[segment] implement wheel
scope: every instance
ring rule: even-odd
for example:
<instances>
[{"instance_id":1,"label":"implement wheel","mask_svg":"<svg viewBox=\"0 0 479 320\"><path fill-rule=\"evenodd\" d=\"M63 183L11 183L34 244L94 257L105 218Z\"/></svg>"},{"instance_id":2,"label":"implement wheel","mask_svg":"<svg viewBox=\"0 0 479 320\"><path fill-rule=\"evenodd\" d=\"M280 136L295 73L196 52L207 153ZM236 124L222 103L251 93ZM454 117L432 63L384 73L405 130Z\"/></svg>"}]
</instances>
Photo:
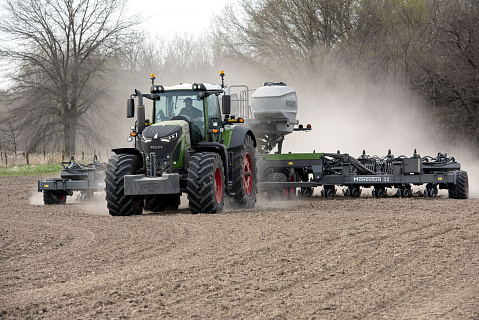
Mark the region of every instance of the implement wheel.
<instances>
[{"instance_id":1,"label":"implement wheel","mask_svg":"<svg viewBox=\"0 0 479 320\"><path fill-rule=\"evenodd\" d=\"M301 189L300 187L299 195L300 197L305 198L311 197L313 194L313 188L311 187L302 187Z\"/></svg>"},{"instance_id":2,"label":"implement wheel","mask_svg":"<svg viewBox=\"0 0 479 320\"><path fill-rule=\"evenodd\" d=\"M458 199L468 199L469 195L468 175L466 171L458 170L460 171L456 171L456 183L454 184L449 185L449 198Z\"/></svg>"},{"instance_id":3,"label":"implement wheel","mask_svg":"<svg viewBox=\"0 0 479 320\"><path fill-rule=\"evenodd\" d=\"M66 203L67 195L64 193L58 191L50 190L44 190L43 193L43 200L45 205L53 205L64 204Z\"/></svg>"},{"instance_id":4,"label":"implement wheel","mask_svg":"<svg viewBox=\"0 0 479 320\"><path fill-rule=\"evenodd\" d=\"M224 185L224 170L222 161L220 155L211 152L195 153L190 159L188 170L187 187L188 197L190 209L192 213L218 213L223 211L225 190Z\"/></svg>"},{"instance_id":5,"label":"implement wheel","mask_svg":"<svg viewBox=\"0 0 479 320\"><path fill-rule=\"evenodd\" d=\"M288 198L288 188L269 188L266 192L266 197L269 201L276 200L287 200ZM287 182L287 178L285 174L283 173L277 172L273 172L267 175L265 182Z\"/></svg>"},{"instance_id":6,"label":"implement wheel","mask_svg":"<svg viewBox=\"0 0 479 320\"><path fill-rule=\"evenodd\" d=\"M234 150L232 162L233 168L233 174L232 191L234 194L234 200L237 206L243 208L252 208L255 206L257 189L257 175L255 149L253 140L250 135L246 135L243 146Z\"/></svg>"},{"instance_id":7,"label":"implement wheel","mask_svg":"<svg viewBox=\"0 0 479 320\"><path fill-rule=\"evenodd\" d=\"M105 183L106 183L105 191L106 191L107 208L109 209L109 214L113 216L123 216L138 215L142 213L144 200L143 196L130 196L124 194L124 175L135 174L141 165L138 157L130 154L121 154L119 155L114 155L110 158L107 166Z\"/></svg>"}]
</instances>

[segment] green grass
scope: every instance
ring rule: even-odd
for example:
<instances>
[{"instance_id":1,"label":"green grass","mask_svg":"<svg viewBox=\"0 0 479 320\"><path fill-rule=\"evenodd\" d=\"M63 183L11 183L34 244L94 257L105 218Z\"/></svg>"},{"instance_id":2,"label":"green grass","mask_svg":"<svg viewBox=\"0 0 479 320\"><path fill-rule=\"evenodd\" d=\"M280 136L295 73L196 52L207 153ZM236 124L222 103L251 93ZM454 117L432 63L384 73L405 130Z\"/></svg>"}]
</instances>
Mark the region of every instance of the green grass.
<instances>
[{"instance_id":1,"label":"green grass","mask_svg":"<svg viewBox=\"0 0 479 320\"><path fill-rule=\"evenodd\" d=\"M0 167L0 177L24 176L35 175L49 174L51 173L53 174L61 172L62 166L58 164L47 164L45 165L23 165L8 167Z\"/></svg>"}]
</instances>

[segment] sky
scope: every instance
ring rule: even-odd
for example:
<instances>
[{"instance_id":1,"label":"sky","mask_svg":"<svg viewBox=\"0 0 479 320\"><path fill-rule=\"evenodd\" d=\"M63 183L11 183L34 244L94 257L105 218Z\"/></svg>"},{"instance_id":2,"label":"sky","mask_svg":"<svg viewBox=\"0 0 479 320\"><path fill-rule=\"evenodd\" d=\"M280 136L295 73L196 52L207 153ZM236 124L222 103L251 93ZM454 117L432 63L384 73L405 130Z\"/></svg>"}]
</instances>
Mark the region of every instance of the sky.
<instances>
[{"instance_id":1,"label":"sky","mask_svg":"<svg viewBox=\"0 0 479 320\"><path fill-rule=\"evenodd\" d=\"M162 36L173 36L176 34L182 34L186 33L194 35L199 35L207 31L210 25L213 15L221 14L222 9L228 4L233 4L236 0L198 0L194 1L190 0L130 0L130 6L132 11L140 13L142 17L147 19L141 26L153 36L159 35Z\"/></svg>"}]
</instances>

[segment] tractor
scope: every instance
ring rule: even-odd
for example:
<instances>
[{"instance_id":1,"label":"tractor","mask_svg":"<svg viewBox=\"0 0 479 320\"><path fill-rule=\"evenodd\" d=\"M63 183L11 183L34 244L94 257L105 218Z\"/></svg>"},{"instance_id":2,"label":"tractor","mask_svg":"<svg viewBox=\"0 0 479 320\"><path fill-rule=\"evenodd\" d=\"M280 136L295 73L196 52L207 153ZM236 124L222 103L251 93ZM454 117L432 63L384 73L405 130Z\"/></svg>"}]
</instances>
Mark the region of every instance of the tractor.
<instances>
[{"instance_id":1,"label":"tractor","mask_svg":"<svg viewBox=\"0 0 479 320\"><path fill-rule=\"evenodd\" d=\"M251 208L255 206L257 192L256 141L253 131L242 124L244 119L231 115L231 96L225 93L224 72L220 71L221 85L205 83L184 84L169 86L155 84L155 75L151 74L151 84L150 93L145 94L136 89L127 101L127 118L134 118L136 113L135 125L131 126L129 141L133 143L133 147L113 149L114 155L109 159L106 171L105 186L107 205L110 216L127 216L141 214L144 209L155 212L178 210L182 193L187 193L191 213L218 213L223 211L226 197L230 198L236 208ZM145 117L144 99L152 100L152 110L151 121Z\"/></svg>"}]
</instances>

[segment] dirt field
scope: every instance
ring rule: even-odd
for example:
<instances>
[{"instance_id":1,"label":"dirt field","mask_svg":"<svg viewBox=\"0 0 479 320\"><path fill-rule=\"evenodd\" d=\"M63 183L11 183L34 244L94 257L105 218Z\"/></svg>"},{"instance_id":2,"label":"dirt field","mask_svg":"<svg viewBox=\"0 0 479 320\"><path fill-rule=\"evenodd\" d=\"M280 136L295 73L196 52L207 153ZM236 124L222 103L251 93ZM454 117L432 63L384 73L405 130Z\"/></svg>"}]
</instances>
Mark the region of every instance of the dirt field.
<instances>
[{"instance_id":1,"label":"dirt field","mask_svg":"<svg viewBox=\"0 0 479 320\"><path fill-rule=\"evenodd\" d=\"M125 218L108 216L102 194L95 202L87 204L70 202L63 206L43 206L40 193L36 193L36 177L0 178L1 247L0 252L0 318L91 319L123 319L128 318L151 319L177 318L222 319L479 319L479 199L460 200L415 198L407 199L338 198L330 199L314 198L289 202L271 203L261 202L256 209L249 211L234 211L213 215L191 215L184 209L178 214L147 214Z\"/></svg>"}]
</instances>

